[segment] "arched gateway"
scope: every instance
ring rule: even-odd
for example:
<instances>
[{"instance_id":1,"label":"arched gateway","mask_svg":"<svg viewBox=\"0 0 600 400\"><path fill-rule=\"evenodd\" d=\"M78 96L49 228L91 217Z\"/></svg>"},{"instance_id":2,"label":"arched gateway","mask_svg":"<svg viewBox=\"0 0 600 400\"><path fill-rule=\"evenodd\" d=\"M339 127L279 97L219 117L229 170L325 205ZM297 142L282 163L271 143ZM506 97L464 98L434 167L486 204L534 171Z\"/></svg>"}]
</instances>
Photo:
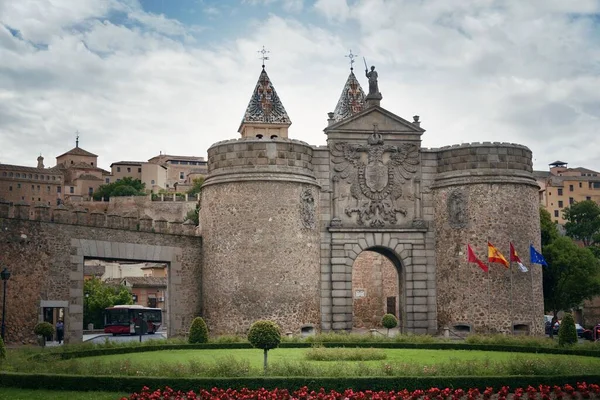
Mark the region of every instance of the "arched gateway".
<instances>
[{"instance_id":1,"label":"arched gateway","mask_svg":"<svg viewBox=\"0 0 600 400\"><path fill-rule=\"evenodd\" d=\"M537 209L537 187L532 172L531 151L523 146L505 143L479 143L436 149L421 148L421 137L424 132L416 115L411 123L380 106L381 92L365 94L351 71L334 112L328 113L327 146L313 146L287 137L291 121L269 78L263 68L239 130L242 138L216 143L208 151L209 172L202 194L201 218L204 261L202 276L203 312L213 332L243 332L251 321L261 318L275 319L285 331L299 332L309 326L324 331L353 329L353 264L363 251L376 251L393 261L399 274L396 305L404 332L436 334L443 327L469 326L478 331L510 332L515 324L528 325L532 333L541 333L542 300L541 270L532 268L528 274L511 273L508 286L509 273L499 269L486 274L467 262L464 250L469 242L483 258L486 240L507 246L511 240L522 255L529 244L539 245L539 217Z\"/></svg>"}]
</instances>

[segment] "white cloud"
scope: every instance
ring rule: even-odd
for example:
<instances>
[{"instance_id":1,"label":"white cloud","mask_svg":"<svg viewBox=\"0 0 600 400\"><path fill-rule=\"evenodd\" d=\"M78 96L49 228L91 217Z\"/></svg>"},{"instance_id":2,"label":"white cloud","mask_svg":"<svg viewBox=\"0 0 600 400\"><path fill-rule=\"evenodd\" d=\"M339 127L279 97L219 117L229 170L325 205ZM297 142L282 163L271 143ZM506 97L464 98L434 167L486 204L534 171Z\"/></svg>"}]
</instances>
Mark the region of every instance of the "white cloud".
<instances>
[{"instance_id":1,"label":"white cloud","mask_svg":"<svg viewBox=\"0 0 600 400\"><path fill-rule=\"evenodd\" d=\"M76 129L81 132L81 146L97 154L103 167L120 159L147 159L161 152L202 156L215 141L238 137L237 129L259 74L261 62L256 51L264 44L271 52L266 68L291 118L290 136L318 145L325 143L326 112L333 110L348 73L347 52L351 48L379 70L382 106L407 119L421 114L424 129L423 145L433 147L471 141L506 141L522 143L533 149L537 169L556 159L599 170L600 94L598 25L587 15L598 11L598 1L567 2L558 1L432 0L426 2L369 0L347 2L343 0L318 0L310 12L300 14L299 2L282 0L281 7L291 7L289 16L272 13L273 0L249 0L257 7L266 7L264 16L246 26L247 17L230 17L229 23L236 24L240 35L204 40L202 29L159 15L146 13L136 1L81 0L74 3L67 0L0 2L0 162L33 165L40 150L48 160L72 147ZM127 14L125 25L110 18L115 13ZM362 59L354 70L363 84ZM6 26L20 31L20 37L13 36Z\"/></svg>"}]
</instances>

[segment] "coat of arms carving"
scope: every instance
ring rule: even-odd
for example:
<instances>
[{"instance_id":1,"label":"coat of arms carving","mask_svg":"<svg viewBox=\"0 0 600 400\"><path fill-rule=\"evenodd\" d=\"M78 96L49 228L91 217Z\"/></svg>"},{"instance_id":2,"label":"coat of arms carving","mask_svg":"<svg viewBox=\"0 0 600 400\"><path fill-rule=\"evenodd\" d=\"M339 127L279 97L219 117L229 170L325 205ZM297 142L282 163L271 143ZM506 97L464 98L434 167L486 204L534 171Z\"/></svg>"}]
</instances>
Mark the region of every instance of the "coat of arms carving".
<instances>
[{"instance_id":1,"label":"coat of arms carving","mask_svg":"<svg viewBox=\"0 0 600 400\"><path fill-rule=\"evenodd\" d=\"M344 211L349 216L356 214L358 224L363 225L367 224L373 227L382 227L388 224L397 224L399 214L406 217L407 213L406 209L395 204L401 199L411 200L412 194L405 191L408 182L417 171L419 160L419 149L417 145L412 143L405 143L397 146L385 144L383 137L377 130L376 125L374 131L368 139L366 145L343 142L333 143L331 147L332 161L334 165L334 179L344 180L350 183L350 194L357 201L355 207L347 207Z\"/></svg>"}]
</instances>

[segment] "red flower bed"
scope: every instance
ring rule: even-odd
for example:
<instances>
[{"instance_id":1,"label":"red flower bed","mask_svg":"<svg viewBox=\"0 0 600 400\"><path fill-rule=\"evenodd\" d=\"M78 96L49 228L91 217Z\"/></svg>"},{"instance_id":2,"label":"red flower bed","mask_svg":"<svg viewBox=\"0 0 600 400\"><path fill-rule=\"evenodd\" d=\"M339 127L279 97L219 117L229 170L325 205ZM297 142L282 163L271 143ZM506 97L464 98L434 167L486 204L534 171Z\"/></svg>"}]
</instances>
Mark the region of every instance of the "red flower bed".
<instances>
[{"instance_id":1,"label":"red flower bed","mask_svg":"<svg viewBox=\"0 0 600 400\"><path fill-rule=\"evenodd\" d=\"M283 389L268 390L264 389L255 390L245 389L238 390L230 389L217 389L183 392L174 390L168 387L162 390L151 391L148 387L143 387L140 393L133 393L128 399L124 398L121 400L508 400L544 400L595 399L600 398L600 386L596 384L587 384L583 381L574 387L570 385L556 386L541 385L537 387L517 388L513 390L506 386L497 391L489 387L482 392L478 389L469 389L431 388L427 390L420 390L410 391L405 389L401 391L355 391L348 389L342 393L335 391L326 391L322 388L318 391L309 391L305 386L293 392Z\"/></svg>"}]
</instances>

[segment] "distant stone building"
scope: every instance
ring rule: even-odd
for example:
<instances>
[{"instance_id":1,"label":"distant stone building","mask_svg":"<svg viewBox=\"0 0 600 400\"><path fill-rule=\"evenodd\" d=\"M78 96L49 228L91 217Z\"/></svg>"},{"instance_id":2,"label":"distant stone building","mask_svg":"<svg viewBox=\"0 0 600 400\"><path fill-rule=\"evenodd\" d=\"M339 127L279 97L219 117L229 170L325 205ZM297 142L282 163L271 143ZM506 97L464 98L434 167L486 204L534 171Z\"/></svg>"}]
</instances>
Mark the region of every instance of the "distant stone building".
<instances>
[{"instance_id":1,"label":"distant stone building","mask_svg":"<svg viewBox=\"0 0 600 400\"><path fill-rule=\"evenodd\" d=\"M56 165L45 169L43 156L39 156L35 167L0 164L0 198L12 202L39 203L54 206L60 203L85 200L91 198L91 194L101 185L107 182L110 173L98 167L97 160L98 156L79 147L79 139L76 139L76 147L56 158Z\"/></svg>"},{"instance_id":2,"label":"distant stone building","mask_svg":"<svg viewBox=\"0 0 600 400\"><path fill-rule=\"evenodd\" d=\"M126 177L130 177L141 181L145 186L146 191L149 193L157 193L162 190L166 190L167 186L167 167L163 165L148 162L126 161L119 161L111 164L111 183L116 182Z\"/></svg>"}]
</instances>

